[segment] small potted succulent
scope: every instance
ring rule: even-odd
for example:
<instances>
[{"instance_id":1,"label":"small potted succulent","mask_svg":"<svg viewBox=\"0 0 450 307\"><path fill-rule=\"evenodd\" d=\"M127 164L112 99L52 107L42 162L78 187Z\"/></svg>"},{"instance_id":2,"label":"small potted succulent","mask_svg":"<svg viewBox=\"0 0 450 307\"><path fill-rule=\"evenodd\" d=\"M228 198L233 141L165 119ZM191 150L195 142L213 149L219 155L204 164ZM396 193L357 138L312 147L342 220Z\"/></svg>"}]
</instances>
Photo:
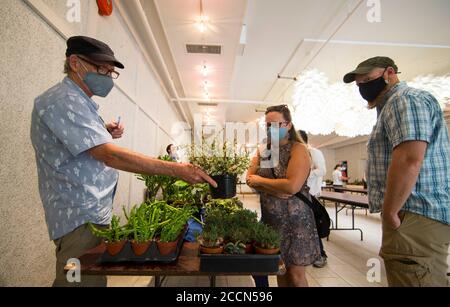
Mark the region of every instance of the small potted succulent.
<instances>
[{"instance_id":1,"label":"small potted succulent","mask_svg":"<svg viewBox=\"0 0 450 307\"><path fill-rule=\"evenodd\" d=\"M225 245L224 249L224 253L227 254L237 254L239 255L246 254L246 245L243 243L239 241L235 241L237 242L229 242Z\"/></svg>"},{"instance_id":2,"label":"small potted succulent","mask_svg":"<svg viewBox=\"0 0 450 307\"><path fill-rule=\"evenodd\" d=\"M223 254L223 236L217 226L213 225L209 225L208 227L203 230L202 234L197 236L197 240L200 245L200 249L201 253L206 254Z\"/></svg>"},{"instance_id":3,"label":"small potted succulent","mask_svg":"<svg viewBox=\"0 0 450 307\"><path fill-rule=\"evenodd\" d=\"M255 243L254 245L256 254L263 254L270 255L279 254L280 250L281 239L279 233L272 228L264 224L260 223L257 227L255 234Z\"/></svg>"},{"instance_id":4,"label":"small potted succulent","mask_svg":"<svg viewBox=\"0 0 450 307\"><path fill-rule=\"evenodd\" d=\"M254 249L253 247L254 241L254 230L251 228L255 228L251 225L246 226L248 227L243 227L237 228L232 230L229 235L229 239L231 242L238 243L238 242L244 245L245 253L248 254L252 254Z\"/></svg>"},{"instance_id":5,"label":"small potted succulent","mask_svg":"<svg viewBox=\"0 0 450 307\"><path fill-rule=\"evenodd\" d=\"M119 254L123 248L127 240L128 235L130 234L130 230L126 229L126 227L120 225L120 217L113 215L109 228L105 229L100 229L96 227L91 223L88 224L93 234L98 237L103 238L104 244L105 242L107 252L112 256Z\"/></svg>"}]
</instances>

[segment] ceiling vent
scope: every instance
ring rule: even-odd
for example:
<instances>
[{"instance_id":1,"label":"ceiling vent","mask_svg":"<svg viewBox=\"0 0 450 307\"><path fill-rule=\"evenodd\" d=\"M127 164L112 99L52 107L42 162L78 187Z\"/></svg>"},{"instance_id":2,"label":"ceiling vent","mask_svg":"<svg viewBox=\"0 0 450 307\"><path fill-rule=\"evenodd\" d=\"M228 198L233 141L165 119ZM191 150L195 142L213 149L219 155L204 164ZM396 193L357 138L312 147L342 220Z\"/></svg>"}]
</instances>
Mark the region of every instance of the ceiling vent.
<instances>
[{"instance_id":1,"label":"ceiling vent","mask_svg":"<svg viewBox=\"0 0 450 307\"><path fill-rule=\"evenodd\" d=\"M193 54L215 54L220 55L221 53L221 48L223 48L219 45L203 45L187 44L186 47L188 53Z\"/></svg>"},{"instance_id":2,"label":"ceiling vent","mask_svg":"<svg viewBox=\"0 0 450 307\"><path fill-rule=\"evenodd\" d=\"M201 102L203 103L198 103L198 106L209 107L217 107L218 105L218 103L209 103Z\"/></svg>"}]
</instances>

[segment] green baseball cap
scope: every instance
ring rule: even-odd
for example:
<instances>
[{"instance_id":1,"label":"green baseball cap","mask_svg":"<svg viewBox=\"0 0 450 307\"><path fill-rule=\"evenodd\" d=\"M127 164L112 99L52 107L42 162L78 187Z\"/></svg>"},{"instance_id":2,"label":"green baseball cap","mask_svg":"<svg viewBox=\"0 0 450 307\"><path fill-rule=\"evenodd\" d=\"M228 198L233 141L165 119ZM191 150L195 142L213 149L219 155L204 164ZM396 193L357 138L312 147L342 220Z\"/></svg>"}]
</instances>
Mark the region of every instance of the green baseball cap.
<instances>
[{"instance_id":1,"label":"green baseball cap","mask_svg":"<svg viewBox=\"0 0 450 307\"><path fill-rule=\"evenodd\" d=\"M356 75L366 74L370 72L376 68L386 68L390 67L394 68L395 72L398 73L398 67L392 59L388 57L377 56L366 60L359 64L356 69L346 74L342 80L346 83L350 83L354 81Z\"/></svg>"}]
</instances>

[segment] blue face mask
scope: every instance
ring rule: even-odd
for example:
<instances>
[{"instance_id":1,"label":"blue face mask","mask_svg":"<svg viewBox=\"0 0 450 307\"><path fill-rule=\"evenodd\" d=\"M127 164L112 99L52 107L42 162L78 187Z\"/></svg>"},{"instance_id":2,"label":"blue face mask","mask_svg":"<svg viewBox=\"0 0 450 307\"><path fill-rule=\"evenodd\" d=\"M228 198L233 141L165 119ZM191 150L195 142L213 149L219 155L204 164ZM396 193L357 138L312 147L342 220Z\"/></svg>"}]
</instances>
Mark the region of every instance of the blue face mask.
<instances>
[{"instance_id":1,"label":"blue face mask","mask_svg":"<svg viewBox=\"0 0 450 307\"><path fill-rule=\"evenodd\" d=\"M272 142L278 142L286 137L288 133L288 129L284 127L282 127L278 129L278 139L273 139ZM272 131L274 131L274 128L272 127L271 126L269 131L268 129L268 137L271 138L272 136ZM276 138L276 133L275 136Z\"/></svg>"},{"instance_id":2,"label":"blue face mask","mask_svg":"<svg viewBox=\"0 0 450 307\"><path fill-rule=\"evenodd\" d=\"M88 72L83 80L85 84L89 89L93 95L101 97L105 97L110 93L114 86L114 82L112 78L109 76L101 75L97 73L89 72ZM86 71L87 70L83 63L82 65L84 67Z\"/></svg>"},{"instance_id":3,"label":"blue face mask","mask_svg":"<svg viewBox=\"0 0 450 307\"><path fill-rule=\"evenodd\" d=\"M95 73L89 72L91 73L87 73L83 81L89 89L94 95L102 97L106 97L111 91L113 89L114 85L113 79L109 76L106 76Z\"/></svg>"}]
</instances>

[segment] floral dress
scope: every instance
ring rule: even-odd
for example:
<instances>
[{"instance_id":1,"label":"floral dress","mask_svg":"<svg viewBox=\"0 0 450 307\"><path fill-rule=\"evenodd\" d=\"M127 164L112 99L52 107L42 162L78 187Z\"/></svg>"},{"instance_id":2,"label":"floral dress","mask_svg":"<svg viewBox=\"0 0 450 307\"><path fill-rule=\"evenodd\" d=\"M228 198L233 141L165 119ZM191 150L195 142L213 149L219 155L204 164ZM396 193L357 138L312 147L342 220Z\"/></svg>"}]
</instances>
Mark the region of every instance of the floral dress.
<instances>
[{"instance_id":1,"label":"floral dress","mask_svg":"<svg viewBox=\"0 0 450 307\"><path fill-rule=\"evenodd\" d=\"M302 201L298 197L294 196L288 199L281 199L261 191L260 198L262 217L264 223L269 225L280 233L281 237L281 255L286 266L293 265L304 266L311 265L320 255L319 239L312 210ZM258 168L257 175L267 178L275 179L272 172L274 172L277 178L286 178L286 173L291 153L292 141L285 145L279 147L279 165L273 169L267 168ZM302 193L309 198L309 189L306 184L302 188Z\"/></svg>"}]
</instances>

